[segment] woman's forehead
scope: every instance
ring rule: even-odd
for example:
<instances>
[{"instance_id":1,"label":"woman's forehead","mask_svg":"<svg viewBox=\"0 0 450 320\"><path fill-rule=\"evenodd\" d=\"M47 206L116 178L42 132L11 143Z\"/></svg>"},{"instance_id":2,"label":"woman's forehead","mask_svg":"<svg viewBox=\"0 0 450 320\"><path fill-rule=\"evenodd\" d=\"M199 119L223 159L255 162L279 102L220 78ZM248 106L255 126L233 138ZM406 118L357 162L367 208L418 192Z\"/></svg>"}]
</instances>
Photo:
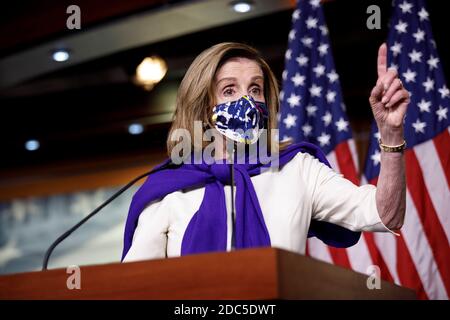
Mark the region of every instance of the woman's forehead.
<instances>
[{"instance_id":1,"label":"woman's forehead","mask_svg":"<svg viewBox=\"0 0 450 320\"><path fill-rule=\"evenodd\" d=\"M235 58L231 58L224 63L219 69L216 74L216 80L220 80L221 78L228 77L235 77L248 76L252 77L258 75L263 76L263 72L259 64L254 60L242 57L237 57Z\"/></svg>"}]
</instances>

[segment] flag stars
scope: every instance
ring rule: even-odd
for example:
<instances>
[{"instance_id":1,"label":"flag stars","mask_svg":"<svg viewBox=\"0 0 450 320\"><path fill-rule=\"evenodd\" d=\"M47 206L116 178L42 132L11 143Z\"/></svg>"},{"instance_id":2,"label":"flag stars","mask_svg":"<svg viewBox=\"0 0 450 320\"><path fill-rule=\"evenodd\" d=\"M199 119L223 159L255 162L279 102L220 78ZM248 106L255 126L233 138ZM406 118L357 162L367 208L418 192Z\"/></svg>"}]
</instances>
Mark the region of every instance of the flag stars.
<instances>
[{"instance_id":1,"label":"flag stars","mask_svg":"<svg viewBox=\"0 0 450 320\"><path fill-rule=\"evenodd\" d=\"M318 107L313 105L308 105L306 108L308 118L309 117L311 117L316 115L316 111L318 110Z\"/></svg>"},{"instance_id":2,"label":"flag stars","mask_svg":"<svg viewBox=\"0 0 450 320\"><path fill-rule=\"evenodd\" d=\"M430 42L433 46L436 50L436 42L432 39L431 38Z\"/></svg>"},{"instance_id":3,"label":"flag stars","mask_svg":"<svg viewBox=\"0 0 450 320\"><path fill-rule=\"evenodd\" d=\"M286 59L290 69L289 74L283 73L284 85L291 88L285 92L283 103L288 105L286 112L280 119L283 128L300 133L302 137L313 138L321 147L328 146L334 146L335 138L332 131L339 136L346 135L351 131L351 126L339 106L341 102L341 95L332 84L339 84L339 76L327 60L327 64L322 60L329 57L332 49L326 38L321 35L328 35L328 31L323 22L322 17L318 17L315 10L311 11L311 6L319 8L321 0L305 0L310 3L309 12L295 10L292 15L292 20L296 22L295 27L305 28L302 32L297 29L291 30L288 35L290 49L286 50ZM409 19L429 20L429 14L422 6L411 0L398 0L397 5L401 20L397 19L391 27L398 41L389 43L389 61L388 66L397 63L397 68L405 87L418 89L412 106L413 119L410 114L406 126L417 135L424 137L434 130L433 123L441 125L449 121L448 103L450 96L450 90L432 73L441 67L439 59L433 56L437 52L433 49L428 29L421 23L412 23ZM375 148L368 155L368 160L379 167L381 150ZM326 110L326 106L335 105L338 112ZM422 50L422 46L432 48L431 52ZM300 94L298 90L303 90L308 92ZM380 138L380 133L371 133Z\"/></svg>"},{"instance_id":4,"label":"flag stars","mask_svg":"<svg viewBox=\"0 0 450 320\"><path fill-rule=\"evenodd\" d=\"M328 91L326 95L326 98L328 103L332 103L335 102L336 92L334 91Z\"/></svg>"},{"instance_id":5,"label":"flag stars","mask_svg":"<svg viewBox=\"0 0 450 320\"><path fill-rule=\"evenodd\" d=\"M447 119L447 116L448 108L444 108L441 106L440 105L437 111L436 112L437 117L438 115L438 120L441 121L444 119Z\"/></svg>"},{"instance_id":6,"label":"flag stars","mask_svg":"<svg viewBox=\"0 0 450 320\"><path fill-rule=\"evenodd\" d=\"M431 55L429 59L428 58L427 63L429 66L430 70L434 70L432 69L435 68L437 69L437 65L439 61L439 59Z\"/></svg>"},{"instance_id":7,"label":"flag stars","mask_svg":"<svg viewBox=\"0 0 450 320\"><path fill-rule=\"evenodd\" d=\"M324 67L321 63L317 64L317 66L313 68L313 72L317 75L315 76L318 77L322 76L325 72L325 65Z\"/></svg>"},{"instance_id":8,"label":"flag stars","mask_svg":"<svg viewBox=\"0 0 450 320\"><path fill-rule=\"evenodd\" d=\"M293 108L300 105L300 101L301 99L300 95L295 95L293 92L287 100L288 105L289 104L291 108Z\"/></svg>"},{"instance_id":9,"label":"flag stars","mask_svg":"<svg viewBox=\"0 0 450 320\"><path fill-rule=\"evenodd\" d=\"M398 24L395 27L395 28L399 34L403 33L407 33L407 29L408 25L407 23L402 21L403 20L399 20Z\"/></svg>"},{"instance_id":10,"label":"flag stars","mask_svg":"<svg viewBox=\"0 0 450 320\"><path fill-rule=\"evenodd\" d=\"M321 29L321 33L324 37L325 36L328 34L328 28L324 25L320 26L319 27L320 31Z\"/></svg>"},{"instance_id":11,"label":"flag stars","mask_svg":"<svg viewBox=\"0 0 450 320\"><path fill-rule=\"evenodd\" d=\"M291 80L294 84L295 87L297 87L301 85L303 86L304 85L305 77L306 76L303 76L298 73L296 73L294 77L291 78Z\"/></svg>"},{"instance_id":12,"label":"flag stars","mask_svg":"<svg viewBox=\"0 0 450 320\"><path fill-rule=\"evenodd\" d=\"M407 83L411 82L415 82L415 78L417 74L418 73L414 72L408 68L406 72L402 74L404 78Z\"/></svg>"},{"instance_id":13,"label":"flag stars","mask_svg":"<svg viewBox=\"0 0 450 320\"><path fill-rule=\"evenodd\" d=\"M421 62L422 53L413 49L413 51L412 52L408 54L411 60L411 63L417 62Z\"/></svg>"},{"instance_id":14,"label":"flag stars","mask_svg":"<svg viewBox=\"0 0 450 320\"><path fill-rule=\"evenodd\" d=\"M374 137L377 141L381 139L381 137L380 132L375 132L374 135Z\"/></svg>"},{"instance_id":15,"label":"flag stars","mask_svg":"<svg viewBox=\"0 0 450 320\"><path fill-rule=\"evenodd\" d=\"M285 58L288 60L290 60L292 55L292 51L293 50L289 49L287 50L286 50L285 54Z\"/></svg>"},{"instance_id":16,"label":"flag stars","mask_svg":"<svg viewBox=\"0 0 450 320\"><path fill-rule=\"evenodd\" d=\"M391 63L389 67L391 69L395 69L398 73L398 65L394 64L396 63Z\"/></svg>"},{"instance_id":17,"label":"flag stars","mask_svg":"<svg viewBox=\"0 0 450 320\"><path fill-rule=\"evenodd\" d=\"M412 125L416 133L425 133L426 122L421 122L418 118L415 123L412 123Z\"/></svg>"},{"instance_id":18,"label":"flag stars","mask_svg":"<svg viewBox=\"0 0 450 320\"><path fill-rule=\"evenodd\" d=\"M402 45L401 43L395 42L394 41L394 45L391 46L390 49L392 52L395 58L398 54L400 54L401 53Z\"/></svg>"},{"instance_id":19,"label":"flag stars","mask_svg":"<svg viewBox=\"0 0 450 320\"><path fill-rule=\"evenodd\" d=\"M324 124L326 127L329 126L332 121L332 115L328 110L325 115L321 118L324 122Z\"/></svg>"},{"instance_id":20,"label":"flag stars","mask_svg":"<svg viewBox=\"0 0 450 320\"><path fill-rule=\"evenodd\" d=\"M371 160L373 161L373 165L376 166L380 163L381 159L381 156L379 150L375 150L374 154L371 155Z\"/></svg>"},{"instance_id":21,"label":"flag stars","mask_svg":"<svg viewBox=\"0 0 450 320\"><path fill-rule=\"evenodd\" d=\"M324 43L321 43L319 47L318 46L318 50L321 57L322 56L326 55L328 51L329 45Z\"/></svg>"},{"instance_id":22,"label":"flag stars","mask_svg":"<svg viewBox=\"0 0 450 320\"><path fill-rule=\"evenodd\" d=\"M310 0L309 4L314 8L318 8L320 5L320 1L322 0Z\"/></svg>"},{"instance_id":23,"label":"flag stars","mask_svg":"<svg viewBox=\"0 0 450 320\"><path fill-rule=\"evenodd\" d=\"M427 79L424 83L423 81L423 85L424 87L426 92L428 92L434 89L434 80L433 80L428 77L427 78Z\"/></svg>"},{"instance_id":24,"label":"flag stars","mask_svg":"<svg viewBox=\"0 0 450 320\"><path fill-rule=\"evenodd\" d=\"M419 42L424 41L425 36L425 32L419 28L416 33L413 34L414 39L415 37L416 43L421 43Z\"/></svg>"},{"instance_id":25,"label":"flag stars","mask_svg":"<svg viewBox=\"0 0 450 320\"><path fill-rule=\"evenodd\" d=\"M302 126L303 134L306 137L310 136L312 132L313 127L307 123L306 124Z\"/></svg>"},{"instance_id":26,"label":"flag stars","mask_svg":"<svg viewBox=\"0 0 450 320\"><path fill-rule=\"evenodd\" d=\"M286 70L285 69L282 73L282 79L285 80L286 80L288 75L288 71Z\"/></svg>"},{"instance_id":27,"label":"flag stars","mask_svg":"<svg viewBox=\"0 0 450 320\"><path fill-rule=\"evenodd\" d=\"M317 21L317 19L310 16L309 16L305 22L308 29L313 29L317 28L318 19Z\"/></svg>"},{"instance_id":28,"label":"flag stars","mask_svg":"<svg viewBox=\"0 0 450 320\"><path fill-rule=\"evenodd\" d=\"M443 84L442 88L438 89L439 93L441 94L441 98L445 98L450 96L450 92L448 88L444 85Z\"/></svg>"},{"instance_id":29,"label":"flag stars","mask_svg":"<svg viewBox=\"0 0 450 320\"><path fill-rule=\"evenodd\" d=\"M313 96L320 97L321 95L322 87L318 86L317 87L314 83L309 89L311 96L315 97Z\"/></svg>"},{"instance_id":30,"label":"flag stars","mask_svg":"<svg viewBox=\"0 0 450 320\"><path fill-rule=\"evenodd\" d=\"M288 38L290 38L288 39L292 41L295 40L296 36L296 31L297 30L293 29L289 32Z\"/></svg>"},{"instance_id":31,"label":"flag stars","mask_svg":"<svg viewBox=\"0 0 450 320\"><path fill-rule=\"evenodd\" d=\"M399 6L402 11L402 13L411 13L411 10L413 6L411 3L404 1L403 3L399 5Z\"/></svg>"},{"instance_id":32,"label":"flag stars","mask_svg":"<svg viewBox=\"0 0 450 320\"><path fill-rule=\"evenodd\" d=\"M313 39L309 37L306 36L302 38L301 41L305 47L311 48L313 43Z\"/></svg>"},{"instance_id":33,"label":"flag stars","mask_svg":"<svg viewBox=\"0 0 450 320\"><path fill-rule=\"evenodd\" d=\"M330 143L330 141L331 135L325 133L325 132L321 132L323 133L316 139L319 141L321 147L326 146L324 145L329 145Z\"/></svg>"},{"instance_id":34,"label":"flag stars","mask_svg":"<svg viewBox=\"0 0 450 320\"><path fill-rule=\"evenodd\" d=\"M427 101L426 102L423 98L417 105L420 110L420 112L430 112L431 102Z\"/></svg>"},{"instance_id":35,"label":"flag stars","mask_svg":"<svg viewBox=\"0 0 450 320\"><path fill-rule=\"evenodd\" d=\"M327 74L328 80L329 78L330 83L333 83L338 80L339 76L338 75L335 71L336 70L332 70L331 72Z\"/></svg>"},{"instance_id":36,"label":"flag stars","mask_svg":"<svg viewBox=\"0 0 450 320\"><path fill-rule=\"evenodd\" d=\"M306 66L308 64L309 58L302 54L300 56L296 58L296 60L300 67L301 66Z\"/></svg>"},{"instance_id":37,"label":"flag stars","mask_svg":"<svg viewBox=\"0 0 450 320\"><path fill-rule=\"evenodd\" d=\"M335 122L335 124L337 128L338 132L344 131L348 131L348 125L349 125L348 121L345 121L342 117L338 120L340 121Z\"/></svg>"},{"instance_id":38,"label":"flag stars","mask_svg":"<svg viewBox=\"0 0 450 320\"><path fill-rule=\"evenodd\" d=\"M428 12L422 7L420 11L419 10L418 15L420 19L420 21L427 20L428 20L428 16L429 16Z\"/></svg>"},{"instance_id":39,"label":"flag stars","mask_svg":"<svg viewBox=\"0 0 450 320\"><path fill-rule=\"evenodd\" d=\"M291 115L293 114L288 113L286 117L283 121L287 129L289 129L294 126L296 126L297 115Z\"/></svg>"}]
</instances>

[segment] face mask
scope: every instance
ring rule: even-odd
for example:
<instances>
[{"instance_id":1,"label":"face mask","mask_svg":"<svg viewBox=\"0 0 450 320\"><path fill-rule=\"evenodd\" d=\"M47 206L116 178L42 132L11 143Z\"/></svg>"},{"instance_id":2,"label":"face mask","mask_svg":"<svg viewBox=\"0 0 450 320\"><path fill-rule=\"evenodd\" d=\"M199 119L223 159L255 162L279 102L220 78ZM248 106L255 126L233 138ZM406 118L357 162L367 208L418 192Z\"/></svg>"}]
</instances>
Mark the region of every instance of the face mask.
<instances>
[{"instance_id":1,"label":"face mask","mask_svg":"<svg viewBox=\"0 0 450 320\"><path fill-rule=\"evenodd\" d=\"M268 109L265 103L261 102L257 102L251 97L246 95L238 100L217 105L213 109L212 121L218 131L227 137L235 141L243 143L251 144L257 141L262 132L262 129L267 129L268 119Z\"/></svg>"}]
</instances>

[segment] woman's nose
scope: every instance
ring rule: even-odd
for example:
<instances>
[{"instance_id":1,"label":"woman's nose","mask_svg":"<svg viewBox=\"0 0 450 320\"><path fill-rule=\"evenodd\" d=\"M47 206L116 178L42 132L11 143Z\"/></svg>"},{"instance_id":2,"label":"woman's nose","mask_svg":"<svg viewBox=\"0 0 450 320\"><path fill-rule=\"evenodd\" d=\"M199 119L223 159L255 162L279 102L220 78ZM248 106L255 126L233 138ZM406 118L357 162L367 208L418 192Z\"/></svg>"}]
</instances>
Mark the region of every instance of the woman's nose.
<instances>
[{"instance_id":1,"label":"woman's nose","mask_svg":"<svg viewBox=\"0 0 450 320\"><path fill-rule=\"evenodd\" d=\"M237 93L238 96L241 97L248 94L247 93L246 91L241 89L242 90L238 90Z\"/></svg>"}]
</instances>

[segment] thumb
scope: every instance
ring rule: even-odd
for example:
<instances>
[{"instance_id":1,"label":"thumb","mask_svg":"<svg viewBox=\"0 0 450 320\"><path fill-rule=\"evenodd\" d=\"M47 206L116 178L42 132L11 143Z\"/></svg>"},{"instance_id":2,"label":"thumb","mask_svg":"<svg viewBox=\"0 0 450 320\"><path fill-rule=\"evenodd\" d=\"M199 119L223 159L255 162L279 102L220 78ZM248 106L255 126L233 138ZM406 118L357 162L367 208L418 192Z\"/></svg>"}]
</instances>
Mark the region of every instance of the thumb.
<instances>
[{"instance_id":1,"label":"thumb","mask_svg":"<svg viewBox=\"0 0 450 320\"><path fill-rule=\"evenodd\" d=\"M370 104L373 106L374 106L380 102L381 102L382 95L383 91L383 85L380 81L380 83L377 83L375 87L373 89L370 95L369 100Z\"/></svg>"}]
</instances>

